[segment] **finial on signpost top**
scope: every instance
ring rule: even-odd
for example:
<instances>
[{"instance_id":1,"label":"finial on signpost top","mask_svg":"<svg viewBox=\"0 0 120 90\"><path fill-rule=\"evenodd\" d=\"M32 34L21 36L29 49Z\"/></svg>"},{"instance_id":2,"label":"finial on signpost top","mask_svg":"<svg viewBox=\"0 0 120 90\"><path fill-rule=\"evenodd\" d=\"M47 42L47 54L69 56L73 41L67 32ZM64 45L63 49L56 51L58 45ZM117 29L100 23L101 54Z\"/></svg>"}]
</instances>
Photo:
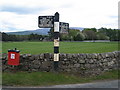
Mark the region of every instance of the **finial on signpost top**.
<instances>
[{"instance_id":1,"label":"finial on signpost top","mask_svg":"<svg viewBox=\"0 0 120 90\"><path fill-rule=\"evenodd\" d=\"M57 11L55 14L55 19L54 20L55 22L59 22L59 13Z\"/></svg>"}]
</instances>

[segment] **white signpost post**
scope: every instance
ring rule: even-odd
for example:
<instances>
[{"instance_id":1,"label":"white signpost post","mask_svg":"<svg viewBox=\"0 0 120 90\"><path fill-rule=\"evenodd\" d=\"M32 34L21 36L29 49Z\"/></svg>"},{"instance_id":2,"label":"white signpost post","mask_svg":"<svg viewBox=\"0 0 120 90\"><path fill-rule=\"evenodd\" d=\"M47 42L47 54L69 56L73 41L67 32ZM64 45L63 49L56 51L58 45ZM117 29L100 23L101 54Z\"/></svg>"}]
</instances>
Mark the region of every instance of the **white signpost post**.
<instances>
[{"instance_id":1,"label":"white signpost post","mask_svg":"<svg viewBox=\"0 0 120 90\"><path fill-rule=\"evenodd\" d=\"M39 16L38 19L38 27L41 28L54 28L54 70L57 71L58 70L59 56L59 42L60 36L59 38L61 32L62 33L68 33L69 27L69 23L61 22L59 22L59 14L57 11L54 16Z\"/></svg>"}]
</instances>

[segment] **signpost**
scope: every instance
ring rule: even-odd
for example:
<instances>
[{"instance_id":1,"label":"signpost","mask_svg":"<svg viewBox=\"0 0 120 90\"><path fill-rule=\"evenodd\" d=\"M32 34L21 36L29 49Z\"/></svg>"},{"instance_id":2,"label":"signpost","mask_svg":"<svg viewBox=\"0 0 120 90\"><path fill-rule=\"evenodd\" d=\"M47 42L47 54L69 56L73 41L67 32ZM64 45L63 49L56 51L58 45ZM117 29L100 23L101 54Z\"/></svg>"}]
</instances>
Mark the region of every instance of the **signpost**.
<instances>
[{"instance_id":1,"label":"signpost","mask_svg":"<svg viewBox=\"0 0 120 90\"><path fill-rule=\"evenodd\" d=\"M39 16L38 19L38 27L41 28L54 28L54 70L57 71L58 70L59 56L59 41L60 37L59 39L60 33L68 33L69 27L69 23L61 22L59 22L59 14L57 11L54 16Z\"/></svg>"},{"instance_id":2,"label":"signpost","mask_svg":"<svg viewBox=\"0 0 120 90\"><path fill-rule=\"evenodd\" d=\"M39 21L38 27L43 28L52 28L54 23L54 16L39 16L38 19L39 20L38 23Z\"/></svg>"},{"instance_id":3,"label":"signpost","mask_svg":"<svg viewBox=\"0 0 120 90\"><path fill-rule=\"evenodd\" d=\"M68 34L69 27L69 23L61 22L60 23L60 33L64 33Z\"/></svg>"}]
</instances>

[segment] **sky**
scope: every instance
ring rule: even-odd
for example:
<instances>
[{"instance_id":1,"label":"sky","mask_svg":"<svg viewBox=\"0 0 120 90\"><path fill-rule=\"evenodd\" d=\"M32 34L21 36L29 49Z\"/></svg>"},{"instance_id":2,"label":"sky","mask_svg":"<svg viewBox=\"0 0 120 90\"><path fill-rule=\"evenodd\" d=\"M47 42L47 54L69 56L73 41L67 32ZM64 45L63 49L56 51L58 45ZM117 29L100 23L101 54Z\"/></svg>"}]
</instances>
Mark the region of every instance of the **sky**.
<instances>
[{"instance_id":1,"label":"sky","mask_svg":"<svg viewBox=\"0 0 120 90\"><path fill-rule=\"evenodd\" d=\"M93 28L100 28L102 27L116 29L118 28L118 4L119 0L0 0L0 27L1 25L0 31L5 32L12 32L19 31L34 30L39 29L38 24L38 16L42 16L53 15L56 13L54 12L59 12L60 16L60 22L65 22L69 23L70 27L74 27Z\"/></svg>"}]
</instances>

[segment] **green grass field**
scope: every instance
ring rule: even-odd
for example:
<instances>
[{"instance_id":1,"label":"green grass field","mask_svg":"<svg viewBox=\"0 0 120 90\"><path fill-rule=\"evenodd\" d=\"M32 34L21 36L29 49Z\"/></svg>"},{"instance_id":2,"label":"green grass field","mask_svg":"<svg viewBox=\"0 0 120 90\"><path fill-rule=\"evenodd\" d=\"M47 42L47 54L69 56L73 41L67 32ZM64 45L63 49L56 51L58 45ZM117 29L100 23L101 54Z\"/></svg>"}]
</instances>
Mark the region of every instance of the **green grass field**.
<instances>
[{"instance_id":1,"label":"green grass field","mask_svg":"<svg viewBox=\"0 0 120 90\"><path fill-rule=\"evenodd\" d=\"M118 42L94 42L96 43L92 42L60 42L60 53L100 53L107 52L118 51ZM2 45L2 53L7 53L7 52L8 49L12 49L16 48L20 50L22 54L30 53L31 54L47 53L51 53L55 52L53 50L53 42L3 42Z\"/></svg>"}]
</instances>

